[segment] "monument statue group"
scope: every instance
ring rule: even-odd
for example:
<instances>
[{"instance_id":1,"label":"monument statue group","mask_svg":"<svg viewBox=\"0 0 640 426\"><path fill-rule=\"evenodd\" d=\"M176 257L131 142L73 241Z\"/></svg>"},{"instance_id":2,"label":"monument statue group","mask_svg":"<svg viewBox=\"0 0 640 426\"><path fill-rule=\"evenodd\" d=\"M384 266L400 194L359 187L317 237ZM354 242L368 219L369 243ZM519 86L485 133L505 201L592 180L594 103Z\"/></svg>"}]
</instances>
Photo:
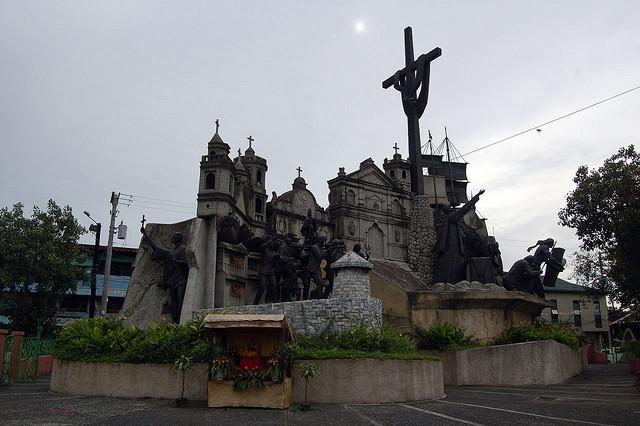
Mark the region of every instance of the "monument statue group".
<instances>
[{"instance_id":1,"label":"monument statue group","mask_svg":"<svg viewBox=\"0 0 640 426\"><path fill-rule=\"evenodd\" d=\"M422 277L427 284L468 282L493 283L511 291L521 291L544 298L544 285L553 286L564 264L564 250L556 247L553 238L538 241L529 251L535 249L534 253L519 260L505 273L498 242L486 232L484 222L475 214L475 206L486 191L482 190L461 205L458 199L466 200L466 174L454 176L452 165L464 166L438 155L424 156L421 152L419 121L427 106L431 63L443 53L439 47L414 59L412 31L409 26L405 31L405 66L381 83L384 89L392 87L399 91L408 126L408 160L403 160L396 145L393 160L386 161L383 172L370 159L365 160L358 171L348 174L341 167L336 178L330 180L329 208L325 210L316 203L298 167L292 190L278 196L274 191L268 203L265 182L268 162L256 154L249 136L249 148L232 160L229 156L230 148L219 136L219 120L206 155L202 157L197 219L201 219L201 240L209 242L190 249L183 233L174 233L167 247L147 234L143 219L142 242L151 248L151 260L161 265L161 273L154 284L167 294L161 311L175 322L180 322L184 299L196 297L186 289L191 281L196 288L202 281L207 289L194 291L200 299L199 308L221 307L234 297L246 304L274 303L326 298L332 293L335 274L331 267L349 248L361 256L407 262L412 245L417 245L424 261L434 264ZM414 217L430 217L425 241L410 241L409 229L414 226ZM419 199L427 200L416 216L408 211L417 208ZM258 260L255 275L250 272L253 258ZM138 299L146 297L147 288L138 291ZM425 180L432 177L432 184L425 189ZM448 187L437 187L441 181Z\"/></svg>"}]
</instances>

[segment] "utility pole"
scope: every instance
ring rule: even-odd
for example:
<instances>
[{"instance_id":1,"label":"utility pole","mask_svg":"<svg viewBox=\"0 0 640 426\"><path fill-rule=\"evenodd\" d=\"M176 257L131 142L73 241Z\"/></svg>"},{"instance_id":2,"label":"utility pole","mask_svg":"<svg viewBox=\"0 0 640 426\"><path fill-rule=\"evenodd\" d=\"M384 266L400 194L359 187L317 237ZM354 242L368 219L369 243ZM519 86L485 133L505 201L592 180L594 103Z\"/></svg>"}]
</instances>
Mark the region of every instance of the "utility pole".
<instances>
[{"instance_id":1,"label":"utility pole","mask_svg":"<svg viewBox=\"0 0 640 426\"><path fill-rule=\"evenodd\" d=\"M110 272L113 247L113 238L115 230L115 220L118 212L117 209L120 197L120 193L116 194L112 191L110 203L112 204L110 223L108 230L108 242L105 263L104 279L102 292L100 317L106 317L108 298Z\"/></svg>"},{"instance_id":2,"label":"utility pole","mask_svg":"<svg viewBox=\"0 0 640 426\"><path fill-rule=\"evenodd\" d=\"M95 232L96 236L95 240L92 265L91 282L90 294L89 317L94 319L95 313L96 285L96 280L99 256L100 241L101 231L101 223L96 222L91 216L89 212L85 210L84 213L86 216L94 222L94 224L91 224L89 229L91 232Z\"/></svg>"}]
</instances>

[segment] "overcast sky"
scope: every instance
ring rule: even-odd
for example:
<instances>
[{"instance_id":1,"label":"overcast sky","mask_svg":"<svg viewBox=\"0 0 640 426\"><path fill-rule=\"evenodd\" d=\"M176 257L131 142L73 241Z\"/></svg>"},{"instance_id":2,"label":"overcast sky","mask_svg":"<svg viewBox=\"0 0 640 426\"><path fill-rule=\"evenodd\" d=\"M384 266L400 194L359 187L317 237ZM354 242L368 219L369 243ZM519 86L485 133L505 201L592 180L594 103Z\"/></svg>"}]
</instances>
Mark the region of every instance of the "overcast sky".
<instances>
[{"instance_id":1,"label":"overcast sky","mask_svg":"<svg viewBox=\"0 0 640 426\"><path fill-rule=\"evenodd\" d=\"M369 156L380 166L396 141L407 156L406 122L398 91L381 89L381 82L404 65L403 28L412 25L416 56L439 45L444 53L432 65L429 105L420 123L424 142L429 128L439 144L446 124L450 138L462 154L631 88L640 85L640 4L635 1L303 1L0 1L0 207L23 202L29 213L33 205L45 206L49 198L71 206L83 225L91 223L81 212L88 209L96 220L108 225L110 191L135 195L132 207L120 207L120 219L129 226L129 237L118 245L138 246L141 214L153 222L174 222L194 217L200 159L214 130L214 119L221 119L220 135L235 151L247 148L247 136L253 135L255 152L268 160L267 190L282 193L290 189L298 166L321 205L327 207L328 184L341 166L352 172ZM639 90L467 157L471 192L487 189L477 206L500 243L506 268L525 255L525 248L539 239L553 237L571 253L579 244L572 230L559 227L557 214L573 185L572 178L579 165L598 166L619 147L637 142L640 95ZM148 198L174 201L161 204ZM92 242L91 234L81 241Z\"/></svg>"}]
</instances>

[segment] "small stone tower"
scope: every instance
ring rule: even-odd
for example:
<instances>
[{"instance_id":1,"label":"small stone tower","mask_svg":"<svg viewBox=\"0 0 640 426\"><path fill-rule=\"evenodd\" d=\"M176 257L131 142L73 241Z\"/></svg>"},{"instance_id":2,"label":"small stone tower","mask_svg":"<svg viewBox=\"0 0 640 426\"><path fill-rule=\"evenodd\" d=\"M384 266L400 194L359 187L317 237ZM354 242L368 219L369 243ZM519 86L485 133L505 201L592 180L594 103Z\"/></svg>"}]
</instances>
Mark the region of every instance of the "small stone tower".
<instances>
[{"instance_id":1,"label":"small stone tower","mask_svg":"<svg viewBox=\"0 0 640 426\"><path fill-rule=\"evenodd\" d=\"M233 163L229 157L230 147L221 139L216 125L216 131L209 143L207 149L207 155L202 156L200 164L200 173L199 186L197 198L197 217L209 217L213 215L223 215L227 213L229 209L222 207L233 201L233 188L234 182ZM225 208L222 212L218 210Z\"/></svg>"},{"instance_id":2,"label":"small stone tower","mask_svg":"<svg viewBox=\"0 0 640 426\"><path fill-rule=\"evenodd\" d=\"M266 209L267 195L265 187L266 175L268 168L266 159L256 155L255 151L252 147L253 138L249 135L249 146L245 151L244 155L238 159L248 174L248 180L247 185L251 190L252 198L246 201L246 213L255 223L266 224Z\"/></svg>"},{"instance_id":3,"label":"small stone tower","mask_svg":"<svg viewBox=\"0 0 640 426\"><path fill-rule=\"evenodd\" d=\"M403 160L401 154L396 152L391 160L384 159L383 167L385 174L395 182L403 189L408 191L410 188L410 166L407 160ZM397 150L397 145L395 149Z\"/></svg>"}]
</instances>

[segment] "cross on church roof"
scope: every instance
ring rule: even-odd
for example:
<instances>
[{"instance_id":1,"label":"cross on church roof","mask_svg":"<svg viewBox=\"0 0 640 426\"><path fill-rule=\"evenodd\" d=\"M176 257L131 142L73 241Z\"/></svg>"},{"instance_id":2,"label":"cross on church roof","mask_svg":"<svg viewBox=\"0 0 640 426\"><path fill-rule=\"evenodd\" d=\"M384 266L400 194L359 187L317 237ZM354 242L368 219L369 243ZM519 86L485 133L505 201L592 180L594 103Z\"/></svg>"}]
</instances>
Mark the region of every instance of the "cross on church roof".
<instances>
[{"instance_id":1,"label":"cross on church roof","mask_svg":"<svg viewBox=\"0 0 640 426\"><path fill-rule=\"evenodd\" d=\"M242 156L241 155L241 150L242 149L238 148L238 157Z\"/></svg>"},{"instance_id":2,"label":"cross on church roof","mask_svg":"<svg viewBox=\"0 0 640 426\"><path fill-rule=\"evenodd\" d=\"M252 148L252 142L255 140L251 137L253 136L251 136L247 137L247 138L249 142L249 148Z\"/></svg>"},{"instance_id":3,"label":"cross on church roof","mask_svg":"<svg viewBox=\"0 0 640 426\"><path fill-rule=\"evenodd\" d=\"M398 154L398 150L399 150L397 142L395 142L393 149L395 150L395 154Z\"/></svg>"},{"instance_id":4,"label":"cross on church roof","mask_svg":"<svg viewBox=\"0 0 640 426\"><path fill-rule=\"evenodd\" d=\"M218 133L219 127L219 119L216 119L215 122L216 129L216 133Z\"/></svg>"},{"instance_id":5,"label":"cross on church roof","mask_svg":"<svg viewBox=\"0 0 640 426\"><path fill-rule=\"evenodd\" d=\"M301 172L303 171L299 165L297 169L296 169L298 172L298 177L301 177Z\"/></svg>"}]
</instances>

